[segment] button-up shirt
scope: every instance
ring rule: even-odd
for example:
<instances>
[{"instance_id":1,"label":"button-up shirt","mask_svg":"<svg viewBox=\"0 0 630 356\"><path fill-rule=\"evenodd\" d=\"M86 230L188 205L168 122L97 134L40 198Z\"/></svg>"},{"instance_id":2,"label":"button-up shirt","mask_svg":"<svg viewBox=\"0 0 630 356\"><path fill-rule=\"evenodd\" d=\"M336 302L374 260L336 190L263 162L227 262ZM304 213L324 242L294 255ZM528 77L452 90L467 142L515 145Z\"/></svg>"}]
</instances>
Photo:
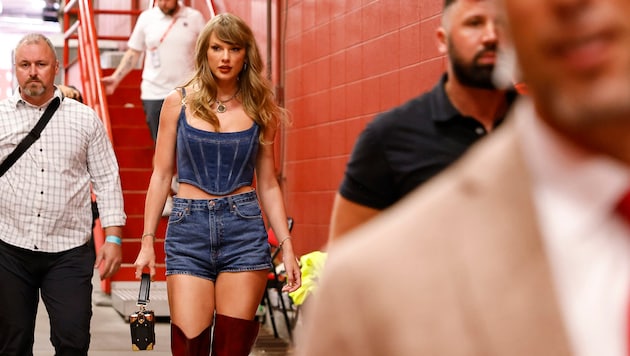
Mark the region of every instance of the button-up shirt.
<instances>
[{"instance_id":1,"label":"button-up shirt","mask_svg":"<svg viewBox=\"0 0 630 356\"><path fill-rule=\"evenodd\" d=\"M90 240L92 221L90 186L96 195L102 227L124 226L126 218L123 207L123 199L117 161L112 146L102 122L92 109L72 99L64 99L39 138L0 179L0 240L18 247L41 252L61 252L84 244ZM4 160L37 123L49 103L39 107L24 102L17 90L13 96L0 102L0 160ZM56 89L55 96L61 97L61 93Z\"/></svg>"},{"instance_id":2,"label":"button-up shirt","mask_svg":"<svg viewBox=\"0 0 630 356\"><path fill-rule=\"evenodd\" d=\"M583 150L563 138L538 119L529 97L515 106L515 115L523 140L523 151L532 174L534 197L543 239L550 262L557 292L568 335L575 355L580 356L594 355L627 356L627 303L630 286L630 229L615 212L615 206L625 189L630 178L630 172L626 166L605 156L598 156Z\"/></svg>"}]
</instances>

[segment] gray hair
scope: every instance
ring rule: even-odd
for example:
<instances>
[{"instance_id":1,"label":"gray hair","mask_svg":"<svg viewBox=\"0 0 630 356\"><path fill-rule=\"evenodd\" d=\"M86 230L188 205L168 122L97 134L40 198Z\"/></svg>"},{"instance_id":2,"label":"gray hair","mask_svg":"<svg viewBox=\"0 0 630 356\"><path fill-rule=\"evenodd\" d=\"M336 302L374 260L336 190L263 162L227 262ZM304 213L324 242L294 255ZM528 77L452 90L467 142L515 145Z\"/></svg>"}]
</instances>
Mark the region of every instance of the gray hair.
<instances>
[{"instance_id":1,"label":"gray hair","mask_svg":"<svg viewBox=\"0 0 630 356\"><path fill-rule=\"evenodd\" d=\"M36 33L30 33L21 38L15 48L14 55L18 48L23 45L32 44L38 44L42 42L42 41L46 43L51 50L55 57L55 60L58 60L56 52L54 46L49 38L42 34Z\"/></svg>"}]
</instances>

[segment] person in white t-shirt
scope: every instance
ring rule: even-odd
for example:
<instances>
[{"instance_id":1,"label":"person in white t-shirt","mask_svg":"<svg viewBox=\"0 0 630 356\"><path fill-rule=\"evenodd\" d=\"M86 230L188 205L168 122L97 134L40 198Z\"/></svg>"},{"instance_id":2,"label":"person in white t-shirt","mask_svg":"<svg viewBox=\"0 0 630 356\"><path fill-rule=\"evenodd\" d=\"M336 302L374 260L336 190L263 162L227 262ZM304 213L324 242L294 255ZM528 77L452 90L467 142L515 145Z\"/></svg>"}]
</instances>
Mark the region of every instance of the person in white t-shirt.
<instances>
[{"instance_id":1,"label":"person in white t-shirt","mask_svg":"<svg viewBox=\"0 0 630 356\"><path fill-rule=\"evenodd\" d=\"M199 11L183 5L176 0L158 0L156 6L142 12L139 17L128 42L128 48L119 65L112 75L102 79L107 94L112 95L122 80L137 64L143 53L145 53L141 87L141 97L148 124L153 140L156 141L161 106L167 95L177 86L188 80L193 70L193 56L196 40L205 23L203 16Z\"/></svg>"},{"instance_id":2,"label":"person in white t-shirt","mask_svg":"<svg viewBox=\"0 0 630 356\"><path fill-rule=\"evenodd\" d=\"M201 13L194 9L186 6L176 0L158 0L157 5L144 11L140 15L128 41L128 48L120 63L113 74L102 79L107 95L113 94L122 80L137 64L144 52L144 64L142 73L141 98L148 126L154 143L156 142L161 108L165 98L173 89L189 79L193 72L193 56L197 38L206 22ZM164 216L170 214L169 201L164 212ZM174 178L172 190L176 191L176 183Z\"/></svg>"}]
</instances>

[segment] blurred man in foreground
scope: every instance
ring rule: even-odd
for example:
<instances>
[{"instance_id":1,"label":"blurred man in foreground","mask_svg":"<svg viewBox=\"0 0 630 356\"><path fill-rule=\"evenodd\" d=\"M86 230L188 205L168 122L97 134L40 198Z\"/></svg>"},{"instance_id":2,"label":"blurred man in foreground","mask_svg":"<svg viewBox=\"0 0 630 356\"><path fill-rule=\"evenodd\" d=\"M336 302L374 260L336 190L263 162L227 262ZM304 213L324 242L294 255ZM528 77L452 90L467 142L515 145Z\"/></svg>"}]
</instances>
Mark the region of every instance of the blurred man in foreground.
<instances>
[{"instance_id":1,"label":"blurred man in foreground","mask_svg":"<svg viewBox=\"0 0 630 356\"><path fill-rule=\"evenodd\" d=\"M620 356L627 354L627 310L630 287L630 223L621 212L630 213L620 202L630 187L630 61L630 2L621 0L500 0L530 97L520 98L504 127L467 154L457 165L410 195L398 205L357 230L331 250L321 284L299 342L298 355L597 355Z\"/></svg>"}]
</instances>

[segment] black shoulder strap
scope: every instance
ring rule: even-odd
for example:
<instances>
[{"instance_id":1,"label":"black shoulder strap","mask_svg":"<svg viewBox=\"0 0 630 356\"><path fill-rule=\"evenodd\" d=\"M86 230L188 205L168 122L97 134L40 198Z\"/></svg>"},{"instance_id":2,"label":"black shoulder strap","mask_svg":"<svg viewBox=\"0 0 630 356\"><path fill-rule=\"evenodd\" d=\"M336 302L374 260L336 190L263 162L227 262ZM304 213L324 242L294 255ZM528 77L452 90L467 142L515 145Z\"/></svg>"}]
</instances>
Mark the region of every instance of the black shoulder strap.
<instances>
[{"instance_id":1,"label":"black shoulder strap","mask_svg":"<svg viewBox=\"0 0 630 356\"><path fill-rule=\"evenodd\" d=\"M57 97L52 100L39 120L32 130L24 138L16 147L13 152L10 153L0 165L0 176L4 175L8 170L21 156L36 140L40 138L41 133L60 104L60 99Z\"/></svg>"},{"instance_id":2,"label":"black shoulder strap","mask_svg":"<svg viewBox=\"0 0 630 356\"><path fill-rule=\"evenodd\" d=\"M137 304L139 306L145 306L147 305L149 301L150 287L150 274L144 272L141 276L141 282Z\"/></svg>"}]
</instances>

